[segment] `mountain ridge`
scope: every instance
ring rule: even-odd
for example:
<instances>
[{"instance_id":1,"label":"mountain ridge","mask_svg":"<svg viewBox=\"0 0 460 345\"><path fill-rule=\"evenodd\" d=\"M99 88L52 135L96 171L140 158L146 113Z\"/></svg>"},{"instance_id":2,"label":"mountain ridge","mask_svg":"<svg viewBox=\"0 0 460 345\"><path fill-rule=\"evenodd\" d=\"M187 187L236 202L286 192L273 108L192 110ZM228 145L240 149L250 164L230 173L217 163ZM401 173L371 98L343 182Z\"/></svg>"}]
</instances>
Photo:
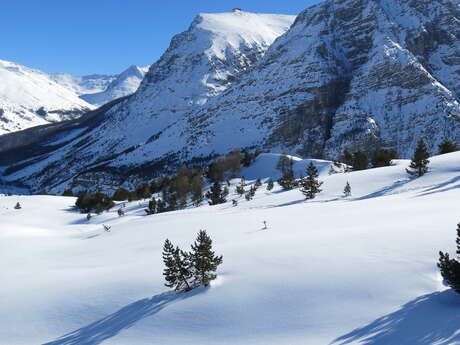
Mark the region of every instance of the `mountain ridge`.
<instances>
[{"instance_id":1,"label":"mountain ridge","mask_svg":"<svg viewBox=\"0 0 460 345\"><path fill-rule=\"evenodd\" d=\"M52 188L70 187L132 183L138 178L151 178L175 166L196 160L205 161L238 147L279 152L294 152L305 157L338 159L344 149L370 151L377 148L395 149L402 157L409 158L419 137L425 137L429 148L432 152L445 137L460 144L460 107L457 84L460 79L460 31L458 25L460 14L460 1L405 2L398 0L327 0L302 12L288 30L287 23L278 26L286 31L278 37L271 36L270 43L258 40L257 31L267 32L273 20L266 17L265 26L245 25L242 19L257 22L260 15L239 11L225 14L197 16L188 30L174 37L168 50L152 66L134 95L115 105L104 114L106 120L85 135L73 139L26 170L8 168L4 178L10 181L23 181L31 178L39 184L44 180ZM247 27L257 30L243 38L234 33ZM67 157L65 172L59 171L56 163L62 156ZM219 19L216 32L205 26ZM226 27L226 19L234 21ZM232 43L235 36L239 39L237 44Z\"/></svg>"}]
</instances>

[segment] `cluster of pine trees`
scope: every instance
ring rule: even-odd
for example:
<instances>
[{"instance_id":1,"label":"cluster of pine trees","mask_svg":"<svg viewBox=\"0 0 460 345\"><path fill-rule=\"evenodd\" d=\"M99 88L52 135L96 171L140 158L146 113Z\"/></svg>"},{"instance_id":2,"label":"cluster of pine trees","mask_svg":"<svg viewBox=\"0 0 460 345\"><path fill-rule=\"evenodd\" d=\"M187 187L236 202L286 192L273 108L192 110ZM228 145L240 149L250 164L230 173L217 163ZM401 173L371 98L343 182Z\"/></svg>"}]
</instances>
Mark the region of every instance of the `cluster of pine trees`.
<instances>
[{"instance_id":1,"label":"cluster of pine trees","mask_svg":"<svg viewBox=\"0 0 460 345\"><path fill-rule=\"evenodd\" d=\"M223 257L215 255L212 246L212 240L204 229L198 233L195 243L191 245L191 252L182 251L177 245L176 247L167 239L164 244L163 251L163 260L165 267L163 274L166 281L165 286L172 288L177 291L189 291L199 286L208 286L210 282L217 277L216 272L217 268L223 261Z\"/></svg>"},{"instance_id":2,"label":"cluster of pine trees","mask_svg":"<svg viewBox=\"0 0 460 345\"><path fill-rule=\"evenodd\" d=\"M348 171L354 171L387 166L391 165L393 160L398 158L398 154L395 150L381 149L376 149L369 158L366 153L362 151L351 152L347 150L344 151L341 160L348 167ZM423 139L419 139L411 164L408 170L409 174L419 177L425 174L428 170L429 158L430 154ZM444 154L457 151L459 150L458 146L448 139L444 139L444 141L439 145L438 154Z\"/></svg>"},{"instance_id":3,"label":"cluster of pine trees","mask_svg":"<svg viewBox=\"0 0 460 345\"><path fill-rule=\"evenodd\" d=\"M111 198L100 192L93 194L86 192L80 193L75 206L85 213L93 211L100 213L114 206L113 201L129 201L151 199L146 210L147 215L185 208L190 203L195 206L199 206L207 197L209 205L218 205L226 202L229 191L225 183L229 184L228 178L236 177L242 166L249 166L260 153L260 150L253 153L237 149L218 158L204 169L190 169L185 166L180 167L174 175L161 177L149 183L142 183L131 191L121 188L117 189ZM313 199L321 190L322 182L318 182L318 172L313 164L308 165L306 178L296 179L293 169L294 162L292 158L282 153L277 164L277 168L283 176L276 181L285 190L290 190L299 186L306 199ZM368 156L363 151L350 152L345 150L341 160L347 167L347 171L363 170L372 167L378 167L389 166L398 155L394 150L378 149L373 152L369 162ZM428 171L429 159L430 155L424 141L420 139L407 172L413 176L420 177ZM253 198L257 190L262 184L259 178L247 191L245 188L246 184L243 177L240 184L236 188L237 193L249 201ZM439 154L449 153L459 149L455 144L446 139L439 146ZM351 196L351 187L347 181L344 191L344 197ZM204 187L206 179L212 183L210 190L204 195ZM267 191L273 190L274 182L270 179L267 185ZM68 196L72 195L72 190L65 190L64 195ZM238 205L235 199L232 204ZM341 165L336 161L337 166ZM152 198L152 194L157 196Z\"/></svg>"},{"instance_id":4,"label":"cluster of pine trees","mask_svg":"<svg viewBox=\"0 0 460 345\"><path fill-rule=\"evenodd\" d=\"M110 209L115 205L112 199L103 193L99 192L93 194L87 191L81 193L77 199L75 205L83 213L89 213L93 211L99 214L106 210Z\"/></svg>"},{"instance_id":5,"label":"cluster of pine trees","mask_svg":"<svg viewBox=\"0 0 460 345\"><path fill-rule=\"evenodd\" d=\"M398 155L396 151L392 150L382 149L377 149L369 156L365 152L361 151L356 151L352 153L348 150L344 150L341 160L347 167L347 171L356 171L368 169L370 167L376 168L379 167L390 166L393 159L397 159Z\"/></svg>"},{"instance_id":6,"label":"cluster of pine trees","mask_svg":"<svg viewBox=\"0 0 460 345\"><path fill-rule=\"evenodd\" d=\"M260 151L253 152L236 149L218 158L204 169L191 169L182 165L175 174L158 178L149 183L142 183L131 191L124 188L118 188L111 197L99 192L93 194L87 191L79 194L76 204L77 208L86 213L95 212L100 213L114 206L113 201L132 201L150 199L146 211L148 215L181 209L185 207L190 203L195 206L199 206L206 197L211 205L216 205L227 201L228 187L222 185L226 178L236 176L242 166L249 166L260 153ZM207 179L213 183L210 191L204 196L204 186ZM66 190L63 195L68 196L73 196L72 190Z\"/></svg>"}]
</instances>

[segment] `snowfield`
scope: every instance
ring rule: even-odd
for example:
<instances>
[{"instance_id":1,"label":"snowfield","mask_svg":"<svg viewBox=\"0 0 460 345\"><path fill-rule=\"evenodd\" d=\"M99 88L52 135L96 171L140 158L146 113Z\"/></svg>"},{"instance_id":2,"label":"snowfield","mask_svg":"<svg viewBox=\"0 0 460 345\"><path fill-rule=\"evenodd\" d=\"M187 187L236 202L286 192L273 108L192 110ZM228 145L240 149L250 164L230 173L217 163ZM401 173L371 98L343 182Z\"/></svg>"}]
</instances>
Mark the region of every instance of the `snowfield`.
<instances>
[{"instance_id":1,"label":"snowfield","mask_svg":"<svg viewBox=\"0 0 460 345\"><path fill-rule=\"evenodd\" d=\"M225 205L207 206L149 216L142 210L148 201L127 203L125 217L117 217L117 207L88 221L84 215L72 210L75 198L48 196L0 196L0 242L2 282L0 289L2 304L0 311L0 343L7 345L53 344L58 345L245 344L300 344L460 344L460 296L443 286L436 264L439 250L455 253L456 224L460 221L458 202L460 195L460 152L432 157L431 172L418 179L410 179L405 172L408 161L397 161L395 166L357 172L328 175L330 162L314 161L320 168L323 191L315 200L306 202L298 189L283 193L276 184L273 192L267 192L264 184L251 202L240 197L238 207L232 207L231 196ZM187 250L200 229L206 229L213 239L216 252L223 255L224 261L212 286L187 293L173 293L163 286L161 251L165 238ZM248 178L275 176L276 155L261 155L253 166L242 172ZM344 199L341 193L347 181L351 183L352 197ZM111 225L111 232L104 232L102 224ZM12 209L17 201L21 203L22 210ZM308 161L299 161L295 165L305 166ZM263 231L263 221L267 221L268 229ZM240 181L234 179L232 189Z\"/></svg>"}]
</instances>

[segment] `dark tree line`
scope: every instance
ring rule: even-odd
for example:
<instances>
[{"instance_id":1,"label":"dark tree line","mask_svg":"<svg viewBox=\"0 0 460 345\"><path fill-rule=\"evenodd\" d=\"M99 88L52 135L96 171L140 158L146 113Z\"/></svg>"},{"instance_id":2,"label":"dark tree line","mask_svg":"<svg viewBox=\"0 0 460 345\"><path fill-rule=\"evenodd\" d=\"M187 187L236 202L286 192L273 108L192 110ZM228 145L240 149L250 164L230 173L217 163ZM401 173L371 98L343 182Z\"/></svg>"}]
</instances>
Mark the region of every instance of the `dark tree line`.
<instances>
[{"instance_id":1,"label":"dark tree line","mask_svg":"<svg viewBox=\"0 0 460 345\"><path fill-rule=\"evenodd\" d=\"M392 150L384 149L376 149L369 157L365 152L361 151L357 151L352 153L345 149L340 160L347 165L348 171L352 170L353 171L365 170L371 167L375 168L380 167L390 166L393 159L397 159L398 155L396 151Z\"/></svg>"}]
</instances>

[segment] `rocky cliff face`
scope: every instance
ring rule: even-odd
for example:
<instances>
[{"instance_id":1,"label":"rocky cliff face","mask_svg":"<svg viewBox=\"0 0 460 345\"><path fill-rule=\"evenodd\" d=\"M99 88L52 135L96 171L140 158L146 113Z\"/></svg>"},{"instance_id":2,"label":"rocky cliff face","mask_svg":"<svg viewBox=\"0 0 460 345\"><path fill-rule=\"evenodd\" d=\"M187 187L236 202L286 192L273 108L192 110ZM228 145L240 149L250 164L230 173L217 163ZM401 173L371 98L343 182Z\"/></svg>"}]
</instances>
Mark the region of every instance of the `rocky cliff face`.
<instances>
[{"instance_id":1,"label":"rocky cliff face","mask_svg":"<svg viewBox=\"0 0 460 345\"><path fill-rule=\"evenodd\" d=\"M115 185L139 176L149 176L165 170L170 166L227 152L236 147L296 152L307 157L337 158L344 148L370 150L380 147L396 149L402 157L410 156L418 139L423 136L434 153L438 144L445 136L460 144L460 106L459 102L460 54L460 0L328 0L306 10L298 16L290 29L275 41L287 28L292 18L281 16L256 15L238 11L228 14L198 16L188 31L176 36L162 58L153 65L135 94L106 111L98 125L81 133L60 134L66 138L47 138L53 142L62 142L38 158L33 156L34 162L26 167L10 160L3 176L8 181L36 181L38 185L60 188L64 186Z\"/></svg>"},{"instance_id":2,"label":"rocky cliff face","mask_svg":"<svg viewBox=\"0 0 460 345\"><path fill-rule=\"evenodd\" d=\"M194 143L194 138L208 138L209 147L227 149L234 145L245 146L255 145L267 148L291 149L305 156L337 158L344 148L366 150L381 146L395 149L404 157L410 156L418 139L424 136L433 152L444 136L460 143L458 79L460 75L459 1L406 1L384 0L377 1L337 0L328 1L304 11L285 35L275 42L261 61L220 97L213 100L206 108L191 115L187 132L193 132L193 128L198 125L205 128L204 134L190 136L189 143ZM195 153L198 147L192 146Z\"/></svg>"}]
</instances>

